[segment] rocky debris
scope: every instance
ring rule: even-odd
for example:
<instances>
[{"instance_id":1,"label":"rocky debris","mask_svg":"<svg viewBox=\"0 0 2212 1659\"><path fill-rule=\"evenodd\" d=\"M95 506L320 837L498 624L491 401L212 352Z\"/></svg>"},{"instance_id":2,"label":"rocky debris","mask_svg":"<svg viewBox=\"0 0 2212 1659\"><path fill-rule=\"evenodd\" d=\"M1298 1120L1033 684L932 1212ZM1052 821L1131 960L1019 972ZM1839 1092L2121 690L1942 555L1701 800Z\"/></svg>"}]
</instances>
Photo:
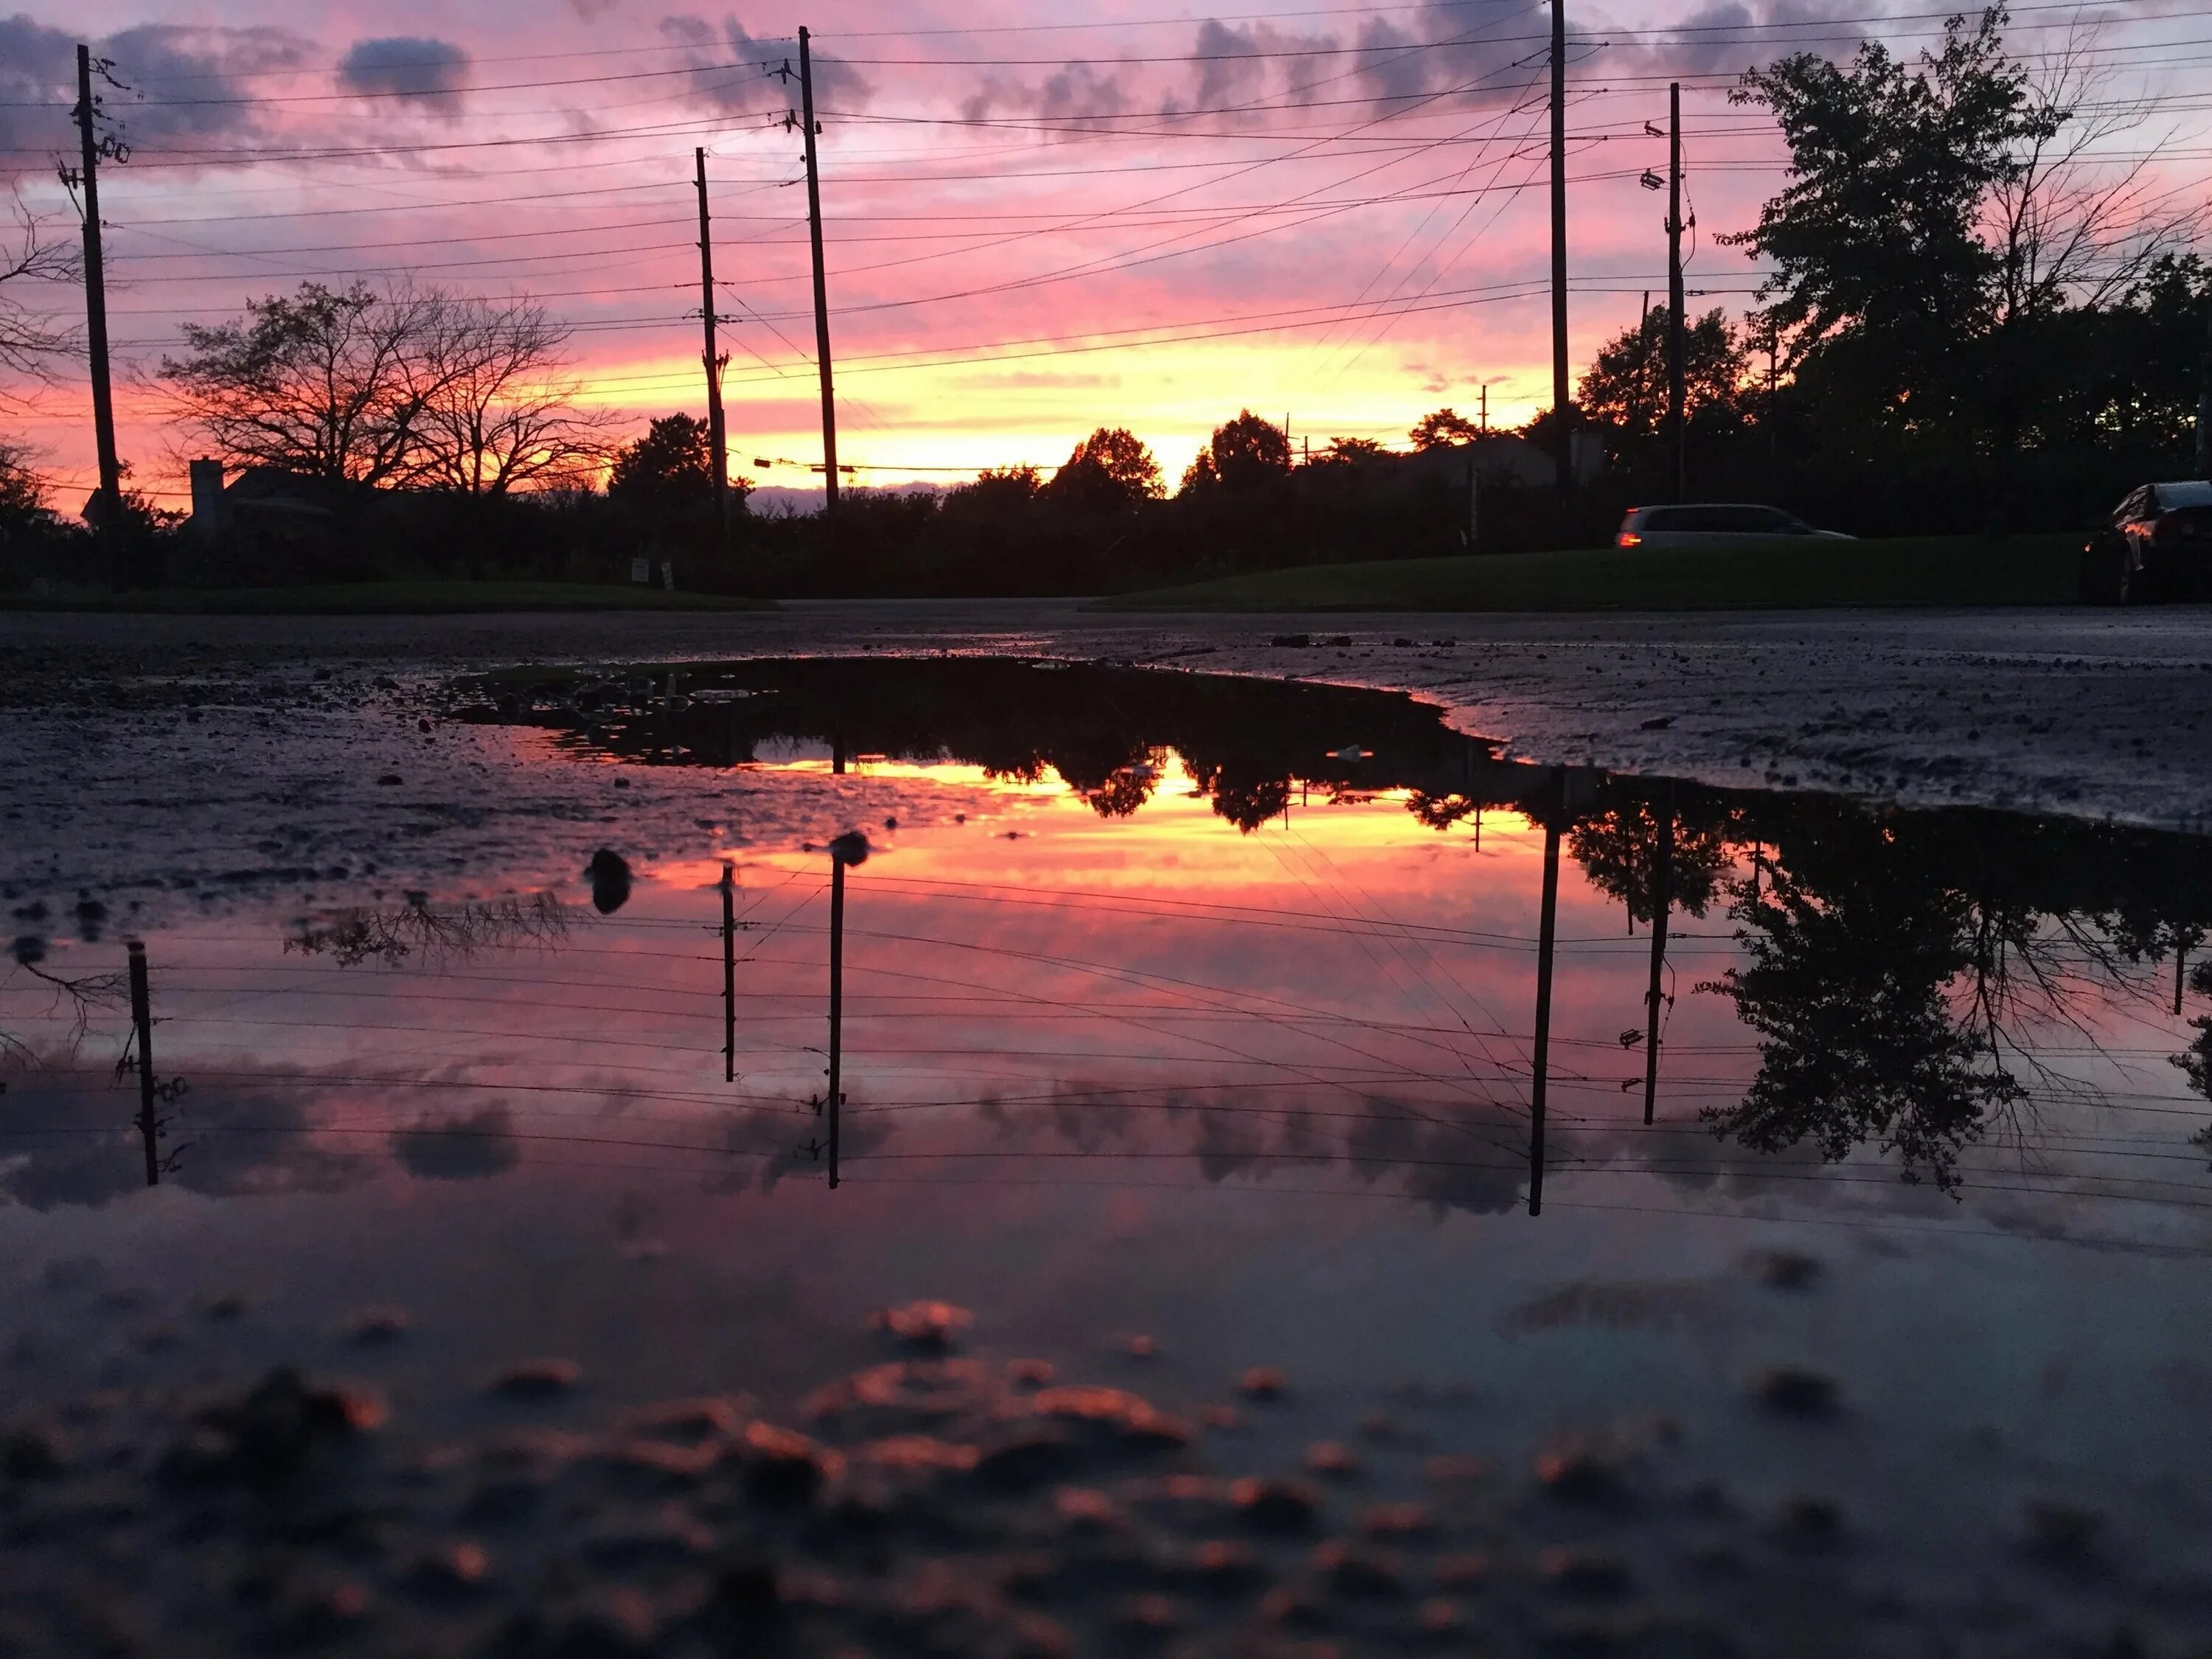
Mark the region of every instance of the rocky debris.
<instances>
[{"instance_id":1,"label":"rocky debris","mask_svg":"<svg viewBox=\"0 0 2212 1659\"><path fill-rule=\"evenodd\" d=\"M1942 1607L1851 1592L1835 1505L1808 1496L1750 1516L1668 1466L1680 1437L1655 1425L1619 1425L1543 1452L1534 1495L1463 1453L1427 1457L1417 1468L1431 1501L1385 1496L1340 1514L1304 1480L1215 1464L1173 1410L1129 1389L1085 1381L1021 1380L1034 1368L985 1355L901 1358L830 1381L805 1397L802 1429L763 1415L742 1395L696 1396L613 1409L598 1426L516 1423L461 1441L416 1442L362 1390L279 1370L251 1388L188 1401L151 1391L59 1403L0 1440L0 1525L11 1570L0 1578L0 1637L27 1659L107 1650L219 1656L288 1652L694 1659L711 1654L902 1653L1021 1656L1126 1651L1261 1654L1318 1639L1341 1655L1453 1650L1734 1654L1789 1650L1803 1607L1818 1604L1833 1651L1956 1650ZM2012 1557L2020 1572L2094 1560L2096 1518L2054 1498L2029 1505ZM2069 1651L2064 1621L2008 1649L2039 1659ZM1787 1589L1762 1588L1745 1563L1790 1551ZM1409 1459L1378 1453L1368 1482L1416 1472ZM2042 1586L2086 1582L2038 1570Z\"/></svg>"}]
</instances>

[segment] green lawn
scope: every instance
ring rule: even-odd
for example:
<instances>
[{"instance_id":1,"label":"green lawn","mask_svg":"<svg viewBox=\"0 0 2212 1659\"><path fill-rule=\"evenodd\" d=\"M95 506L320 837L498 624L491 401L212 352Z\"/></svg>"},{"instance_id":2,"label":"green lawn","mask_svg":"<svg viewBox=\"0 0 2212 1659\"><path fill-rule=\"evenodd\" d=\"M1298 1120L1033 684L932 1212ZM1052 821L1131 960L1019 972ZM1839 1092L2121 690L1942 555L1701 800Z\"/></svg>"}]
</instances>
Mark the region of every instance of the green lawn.
<instances>
[{"instance_id":1,"label":"green lawn","mask_svg":"<svg viewBox=\"0 0 2212 1659\"><path fill-rule=\"evenodd\" d=\"M1158 611L1555 611L2045 605L2074 601L2082 535L2074 532L1991 538L1914 538L1816 544L1779 550L1695 549L1654 552L1606 549L1364 562L1287 568L1115 597L1097 602L1101 609Z\"/></svg>"},{"instance_id":2,"label":"green lawn","mask_svg":"<svg viewBox=\"0 0 2212 1659\"><path fill-rule=\"evenodd\" d=\"M771 601L660 590L658 586L506 581L424 580L219 590L160 589L112 595L91 591L48 598L0 595L0 609L246 615L412 615L539 611L753 611L773 608Z\"/></svg>"}]
</instances>

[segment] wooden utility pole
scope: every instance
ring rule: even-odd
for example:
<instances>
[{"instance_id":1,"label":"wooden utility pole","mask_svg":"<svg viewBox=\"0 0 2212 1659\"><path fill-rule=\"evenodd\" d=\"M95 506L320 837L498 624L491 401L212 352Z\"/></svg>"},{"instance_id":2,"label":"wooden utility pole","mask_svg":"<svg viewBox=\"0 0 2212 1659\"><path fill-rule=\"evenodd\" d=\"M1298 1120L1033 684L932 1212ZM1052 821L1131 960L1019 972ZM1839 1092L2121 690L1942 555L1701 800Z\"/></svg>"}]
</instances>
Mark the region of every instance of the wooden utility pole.
<instances>
[{"instance_id":1,"label":"wooden utility pole","mask_svg":"<svg viewBox=\"0 0 2212 1659\"><path fill-rule=\"evenodd\" d=\"M735 1018L734 888L732 866L725 863L720 884L722 916L724 1030L725 1036L726 1082L734 1082Z\"/></svg>"},{"instance_id":2,"label":"wooden utility pole","mask_svg":"<svg viewBox=\"0 0 2212 1659\"><path fill-rule=\"evenodd\" d=\"M1681 202L1681 145L1679 82L1670 84L1668 215L1668 218L1669 305L1668 348L1668 428L1672 465L1674 499L1679 502L1686 498L1685 406L1686 401L1686 329L1681 241L1684 228Z\"/></svg>"},{"instance_id":3,"label":"wooden utility pole","mask_svg":"<svg viewBox=\"0 0 2212 1659\"><path fill-rule=\"evenodd\" d=\"M812 261L812 281L822 410L826 514L834 522L839 501L839 477L836 448L832 366L826 293L817 147L819 127L815 117L811 85L810 32L801 26L799 34L804 147Z\"/></svg>"},{"instance_id":4,"label":"wooden utility pole","mask_svg":"<svg viewBox=\"0 0 2212 1659\"><path fill-rule=\"evenodd\" d=\"M696 178L698 207L704 350L702 357L706 374L709 434L720 547L727 552L731 531L728 492L727 437L721 392L721 375L727 358L718 351L716 309L704 149L695 148Z\"/></svg>"},{"instance_id":5,"label":"wooden utility pole","mask_svg":"<svg viewBox=\"0 0 2212 1659\"><path fill-rule=\"evenodd\" d=\"M143 943L133 940L128 945L128 976L137 1045L140 1102L139 1127L143 1145L145 1180L149 1188L158 1184L161 1162L157 1146L159 1126L155 1109L156 1092L151 1046L150 996L147 961Z\"/></svg>"},{"instance_id":6,"label":"wooden utility pole","mask_svg":"<svg viewBox=\"0 0 2212 1659\"><path fill-rule=\"evenodd\" d=\"M2200 371L2200 398L2197 408L2195 438L2195 471L2198 478L2212 478L2212 303L2207 303L2208 336L2207 347Z\"/></svg>"},{"instance_id":7,"label":"wooden utility pole","mask_svg":"<svg viewBox=\"0 0 2212 1659\"><path fill-rule=\"evenodd\" d=\"M1563 0L1553 0L1550 81L1550 146L1551 265L1553 403L1558 489L1564 501L1573 492L1571 426L1572 419L1569 383L1565 108L1565 29Z\"/></svg>"},{"instance_id":8,"label":"wooden utility pole","mask_svg":"<svg viewBox=\"0 0 2212 1659\"><path fill-rule=\"evenodd\" d=\"M840 1182L839 1151L842 1105L842 990L844 901L847 860L833 851L830 911L828 1079L827 1098L828 1122L828 1184L834 1189Z\"/></svg>"},{"instance_id":9,"label":"wooden utility pole","mask_svg":"<svg viewBox=\"0 0 2212 1659\"><path fill-rule=\"evenodd\" d=\"M1662 787L1661 819L1656 849L1652 891L1653 924L1650 984L1647 994L1648 1012L1644 1121L1647 1126L1654 1122L1661 1035L1661 1016L1668 912L1671 905L1674 825L1674 786L1670 781Z\"/></svg>"},{"instance_id":10,"label":"wooden utility pole","mask_svg":"<svg viewBox=\"0 0 2212 1659\"><path fill-rule=\"evenodd\" d=\"M95 528L108 555L110 583L118 591L125 586L119 466L114 430L105 295L101 228L97 177L100 143L95 130L96 108L92 90L93 65L88 46L80 44L76 49L79 99L76 112L81 142L81 181L83 191L83 255L89 362L99 473L95 509L100 521Z\"/></svg>"},{"instance_id":11,"label":"wooden utility pole","mask_svg":"<svg viewBox=\"0 0 2212 1659\"><path fill-rule=\"evenodd\" d=\"M1531 1217L1540 1215L1544 1169L1548 1054L1561 837L1559 821L1564 814L1563 799L1545 808L1545 843L1541 893L1530 1103L1529 1179L1528 1212Z\"/></svg>"}]
</instances>

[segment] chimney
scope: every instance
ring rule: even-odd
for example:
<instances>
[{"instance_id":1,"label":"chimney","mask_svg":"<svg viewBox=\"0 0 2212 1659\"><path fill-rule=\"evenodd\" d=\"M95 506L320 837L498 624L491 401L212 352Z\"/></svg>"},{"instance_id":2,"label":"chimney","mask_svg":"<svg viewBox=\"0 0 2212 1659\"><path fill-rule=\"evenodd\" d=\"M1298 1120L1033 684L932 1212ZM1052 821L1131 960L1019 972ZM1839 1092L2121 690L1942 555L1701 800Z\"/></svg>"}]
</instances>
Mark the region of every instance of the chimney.
<instances>
[{"instance_id":1,"label":"chimney","mask_svg":"<svg viewBox=\"0 0 2212 1659\"><path fill-rule=\"evenodd\" d=\"M216 541L222 530L224 484L222 463L217 459L198 459L189 462L191 507L190 527L194 537L204 544Z\"/></svg>"}]
</instances>

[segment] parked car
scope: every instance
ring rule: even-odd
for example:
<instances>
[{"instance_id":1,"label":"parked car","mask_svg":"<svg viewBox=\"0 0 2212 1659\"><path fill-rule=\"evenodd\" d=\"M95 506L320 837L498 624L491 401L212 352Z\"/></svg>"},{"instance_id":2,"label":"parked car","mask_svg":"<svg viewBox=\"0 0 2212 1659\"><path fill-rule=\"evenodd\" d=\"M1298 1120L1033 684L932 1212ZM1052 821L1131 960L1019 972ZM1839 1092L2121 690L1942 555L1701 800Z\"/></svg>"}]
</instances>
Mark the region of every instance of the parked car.
<instances>
[{"instance_id":1,"label":"parked car","mask_svg":"<svg viewBox=\"0 0 2212 1659\"><path fill-rule=\"evenodd\" d=\"M1853 540L1841 532L1817 529L1779 508L1753 504L1725 503L1689 503L1630 508L1615 538L1620 548L1658 550L1686 546L1781 546L1811 540Z\"/></svg>"},{"instance_id":2,"label":"parked car","mask_svg":"<svg viewBox=\"0 0 2212 1659\"><path fill-rule=\"evenodd\" d=\"M2080 597L2087 602L2122 605L2202 593L2212 586L2212 481L2191 480L2148 483L2130 493L2113 512L2111 526L2085 544L2081 568Z\"/></svg>"}]
</instances>

